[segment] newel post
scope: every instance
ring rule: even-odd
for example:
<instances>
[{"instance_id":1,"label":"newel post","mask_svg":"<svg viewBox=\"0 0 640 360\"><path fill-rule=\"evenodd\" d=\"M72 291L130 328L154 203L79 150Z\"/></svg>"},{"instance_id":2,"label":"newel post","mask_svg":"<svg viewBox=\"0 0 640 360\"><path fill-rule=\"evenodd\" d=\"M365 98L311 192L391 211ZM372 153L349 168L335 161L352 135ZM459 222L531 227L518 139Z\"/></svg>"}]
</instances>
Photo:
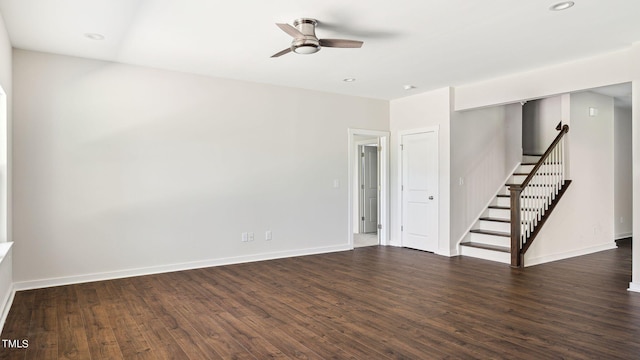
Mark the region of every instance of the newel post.
<instances>
[{"instance_id":1,"label":"newel post","mask_svg":"<svg viewBox=\"0 0 640 360\"><path fill-rule=\"evenodd\" d=\"M509 188L510 192L510 208L511 216L510 214L511 232L511 248L510 252L511 256L511 267L516 268L523 267L521 253L521 243L520 241L522 228L521 223L521 204L520 204L522 188L519 186L513 186Z\"/></svg>"}]
</instances>

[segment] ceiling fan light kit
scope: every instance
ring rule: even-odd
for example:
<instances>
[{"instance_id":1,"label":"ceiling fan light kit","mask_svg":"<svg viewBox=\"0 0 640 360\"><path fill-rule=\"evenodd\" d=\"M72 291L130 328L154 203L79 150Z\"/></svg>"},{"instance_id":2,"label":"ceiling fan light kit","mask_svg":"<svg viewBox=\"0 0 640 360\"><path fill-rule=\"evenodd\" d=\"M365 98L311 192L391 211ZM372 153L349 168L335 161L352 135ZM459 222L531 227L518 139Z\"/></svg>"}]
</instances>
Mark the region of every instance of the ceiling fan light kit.
<instances>
[{"instance_id":1,"label":"ceiling fan light kit","mask_svg":"<svg viewBox=\"0 0 640 360\"><path fill-rule=\"evenodd\" d=\"M290 48L285 49L271 56L272 58L281 56L290 52L301 54L312 54L317 52L323 47L352 48L360 48L363 43L362 41L338 39L318 39L315 33L315 28L317 24L317 20L309 18L302 18L294 20L293 25L276 23L277 26L293 38Z\"/></svg>"}]
</instances>

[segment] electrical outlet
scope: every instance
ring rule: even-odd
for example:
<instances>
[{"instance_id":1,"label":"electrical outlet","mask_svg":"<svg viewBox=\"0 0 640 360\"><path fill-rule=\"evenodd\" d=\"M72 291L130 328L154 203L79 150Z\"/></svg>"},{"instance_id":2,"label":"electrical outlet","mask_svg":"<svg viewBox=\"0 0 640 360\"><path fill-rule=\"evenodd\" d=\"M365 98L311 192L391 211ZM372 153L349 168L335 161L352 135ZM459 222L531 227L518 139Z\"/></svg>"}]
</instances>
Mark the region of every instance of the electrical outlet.
<instances>
[{"instance_id":1,"label":"electrical outlet","mask_svg":"<svg viewBox=\"0 0 640 360\"><path fill-rule=\"evenodd\" d=\"M254 241L254 234L253 232L249 232L248 235L248 241Z\"/></svg>"},{"instance_id":2,"label":"electrical outlet","mask_svg":"<svg viewBox=\"0 0 640 360\"><path fill-rule=\"evenodd\" d=\"M269 230L268 229L265 233L265 240L268 241L272 240L272 232Z\"/></svg>"},{"instance_id":3,"label":"electrical outlet","mask_svg":"<svg viewBox=\"0 0 640 360\"><path fill-rule=\"evenodd\" d=\"M248 234L247 232L243 232L241 235L241 241L243 242L247 242L248 240Z\"/></svg>"}]
</instances>

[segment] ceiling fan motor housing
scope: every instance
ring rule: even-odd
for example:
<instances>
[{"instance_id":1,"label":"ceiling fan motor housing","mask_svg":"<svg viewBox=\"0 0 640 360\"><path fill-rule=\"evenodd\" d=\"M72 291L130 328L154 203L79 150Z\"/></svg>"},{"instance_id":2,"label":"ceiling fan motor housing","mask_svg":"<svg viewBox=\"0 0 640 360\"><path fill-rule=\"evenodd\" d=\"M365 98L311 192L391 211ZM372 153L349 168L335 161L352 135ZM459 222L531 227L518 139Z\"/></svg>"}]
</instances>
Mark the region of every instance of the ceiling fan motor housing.
<instances>
[{"instance_id":1,"label":"ceiling fan motor housing","mask_svg":"<svg viewBox=\"0 0 640 360\"><path fill-rule=\"evenodd\" d=\"M315 53L319 51L321 47L318 39L315 33L315 26L317 25L317 21L315 19L305 18L296 19L293 23L294 27L301 32L305 37L292 40L291 49L292 51L299 54L311 54Z\"/></svg>"}]
</instances>

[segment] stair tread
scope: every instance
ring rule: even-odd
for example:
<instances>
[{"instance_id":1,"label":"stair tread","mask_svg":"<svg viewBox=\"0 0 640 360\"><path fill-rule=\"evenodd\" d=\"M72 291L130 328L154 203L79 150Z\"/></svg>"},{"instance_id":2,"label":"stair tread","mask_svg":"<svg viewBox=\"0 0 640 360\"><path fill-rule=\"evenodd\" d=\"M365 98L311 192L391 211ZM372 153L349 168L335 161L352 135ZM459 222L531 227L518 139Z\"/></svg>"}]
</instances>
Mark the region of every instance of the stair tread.
<instances>
[{"instance_id":1,"label":"stair tread","mask_svg":"<svg viewBox=\"0 0 640 360\"><path fill-rule=\"evenodd\" d=\"M510 210L510 207L508 206L502 206L492 205L487 208L491 209L495 209L506 210Z\"/></svg>"},{"instance_id":2,"label":"stair tread","mask_svg":"<svg viewBox=\"0 0 640 360\"><path fill-rule=\"evenodd\" d=\"M497 222L508 223L510 223L510 219L499 218L491 217L482 217L478 220Z\"/></svg>"},{"instance_id":3,"label":"stair tread","mask_svg":"<svg viewBox=\"0 0 640 360\"><path fill-rule=\"evenodd\" d=\"M526 166L535 165L538 163L532 162L524 162L526 163L521 163L522 166Z\"/></svg>"},{"instance_id":4,"label":"stair tread","mask_svg":"<svg viewBox=\"0 0 640 360\"><path fill-rule=\"evenodd\" d=\"M536 174L541 175L560 175L563 173L555 172L539 172ZM512 174L515 176L527 176L531 173L527 172L516 172Z\"/></svg>"},{"instance_id":5,"label":"stair tread","mask_svg":"<svg viewBox=\"0 0 640 360\"><path fill-rule=\"evenodd\" d=\"M544 154L530 154L524 153L523 156L536 156L540 157Z\"/></svg>"},{"instance_id":6,"label":"stair tread","mask_svg":"<svg viewBox=\"0 0 640 360\"><path fill-rule=\"evenodd\" d=\"M527 186L540 187L552 187L555 185L553 184L530 184ZM522 185L521 183L506 183L505 186L509 186Z\"/></svg>"},{"instance_id":7,"label":"stair tread","mask_svg":"<svg viewBox=\"0 0 640 360\"><path fill-rule=\"evenodd\" d=\"M464 242L459 245L483 249L488 250L503 252L510 253L510 248L506 247L478 243L472 242Z\"/></svg>"},{"instance_id":8,"label":"stair tread","mask_svg":"<svg viewBox=\"0 0 640 360\"><path fill-rule=\"evenodd\" d=\"M489 235L505 237L510 237L511 235L510 233L497 231L485 230L477 229L474 229L470 230L470 233L475 233Z\"/></svg>"},{"instance_id":9,"label":"stair tread","mask_svg":"<svg viewBox=\"0 0 640 360\"><path fill-rule=\"evenodd\" d=\"M499 194L498 196L497 194L497 197L506 198L510 198L510 195Z\"/></svg>"}]
</instances>

